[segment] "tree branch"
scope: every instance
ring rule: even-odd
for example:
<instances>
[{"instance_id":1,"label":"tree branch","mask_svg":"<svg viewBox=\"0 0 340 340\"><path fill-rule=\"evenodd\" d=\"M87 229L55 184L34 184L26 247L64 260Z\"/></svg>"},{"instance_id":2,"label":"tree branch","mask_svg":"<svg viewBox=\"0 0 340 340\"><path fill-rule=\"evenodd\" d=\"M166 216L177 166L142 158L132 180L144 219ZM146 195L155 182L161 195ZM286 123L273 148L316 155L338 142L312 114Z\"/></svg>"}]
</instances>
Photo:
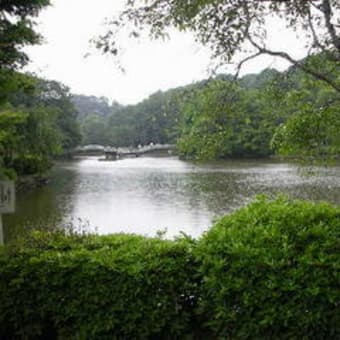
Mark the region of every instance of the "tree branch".
<instances>
[{"instance_id":1,"label":"tree branch","mask_svg":"<svg viewBox=\"0 0 340 340\"><path fill-rule=\"evenodd\" d=\"M236 80L238 77L242 67L244 63L248 62L248 61L257 57L261 55L262 54L261 52L257 52L257 53L251 55L243 59L242 61L238 63L237 68L236 75L235 73L234 79Z\"/></svg>"},{"instance_id":2,"label":"tree branch","mask_svg":"<svg viewBox=\"0 0 340 340\"><path fill-rule=\"evenodd\" d=\"M250 24L251 20L249 12L248 7L247 1L245 0L243 3L244 12L247 17L248 24L245 29L244 33L246 38L258 52L252 56L250 56L251 58L256 55L265 54L273 56L282 58L288 61L293 65L299 68L305 72L320 80L325 82L335 90L340 93L340 84L326 76L325 74L319 72L314 69L310 68L301 62L291 57L288 53L281 51L273 51L268 49L264 46L260 46L259 44L255 42L250 33ZM327 3L330 7L329 0L323 0L323 4ZM334 28L330 21L329 22L332 27L334 32L336 38L336 33ZM331 9L329 6L329 21L331 14ZM339 52L340 50L340 40L339 42ZM325 17L327 16L325 13Z\"/></svg>"},{"instance_id":3,"label":"tree branch","mask_svg":"<svg viewBox=\"0 0 340 340\"><path fill-rule=\"evenodd\" d=\"M332 42L336 49L340 52L340 37L338 37L335 29L333 24L331 23L332 11L331 6L329 0L323 0L322 5L324 15L326 26L331 38Z\"/></svg>"},{"instance_id":4,"label":"tree branch","mask_svg":"<svg viewBox=\"0 0 340 340\"><path fill-rule=\"evenodd\" d=\"M311 30L314 42L314 45L318 47L323 51L325 51L325 47L321 44L316 33L312 20L312 17L311 12L312 11L308 10L308 23Z\"/></svg>"},{"instance_id":5,"label":"tree branch","mask_svg":"<svg viewBox=\"0 0 340 340\"><path fill-rule=\"evenodd\" d=\"M336 83L336 82L329 78L324 74L318 72L308 67L302 63L292 58L288 53L284 52L272 51L264 48L260 50L265 54L271 55L273 56L277 56L287 60L292 64L307 73L318 79L323 81L329 85L338 92L340 93L340 84Z\"/></svg>"}]
</instances>

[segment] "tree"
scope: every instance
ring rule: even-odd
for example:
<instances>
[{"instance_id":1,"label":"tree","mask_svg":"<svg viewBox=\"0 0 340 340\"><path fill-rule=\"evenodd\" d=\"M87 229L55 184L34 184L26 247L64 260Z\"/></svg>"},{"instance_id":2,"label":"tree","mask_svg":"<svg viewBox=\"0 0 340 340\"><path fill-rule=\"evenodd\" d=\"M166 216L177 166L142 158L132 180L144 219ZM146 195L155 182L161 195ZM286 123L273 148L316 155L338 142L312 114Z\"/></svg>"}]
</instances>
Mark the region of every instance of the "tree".
<instances>
[{"instance_id":1,"label":"tree","mask_svg":"<svg viewBox=\"0 0 340 340\"><path fill-rule=\"evenodd\" d=\"M22 51L22 47L39 43L41 39L41 36L33 30L34 24L33 18L38 15L39 11L50 4L50 0L0 0L0 69L15 69L24 66L28 61L28 56Z\"/></svg>"},{"instance_id":2,"label":"tree","mask_svg":"<svg viewBox=\"0 0 340 340\"><path fill-rule=\"evenodd\" d=\"M72 95L72 102L76 108L78 112L78 117L81 119L85 118L90 115L97 114L95 115L107 116L113 112L118 111L121 107L120 103L114 102L110 105L109 100L104 97L100 97L81 95Z\"/></svg>"},{"instance_id":3,"label":"tree","mask_svg":"<svg viewBox=\"0 0 340 340\"><path fill-rule=\"evenodd\" d=\"M107 33L97 39L97 47L105 53L110 53L116 55L119 51L119 44L117 40L117 34L129 27L131 36L138 37L143 29L147 29L151 37L158 38L166 36L172 26L181 31L191 31L195 34L197 41L211 48L213 56L222 63L229 63L241 52L246 53L246 57L237 64L237 75L243 64L249 60L264 54L282 58L288 61L305 72L326 83L340 93L340 79L336 79L327 71L320 70L320 65L294 59L286 50L274 51L267 46L266 41L267 26L266 21L268 17L276 17L280 20L285 22L286 26L296 31L301 31L305 33L305 43L309 56L322 53L327 61L334 67L340 67L340 2L336 0L272 0L266 1L252 0L130 0L126 4L126 8L119 17L113 19Z\"/></svg>"},{"instance_id":4,"label":"tree","mask_svg":"<svg viewBox=\"0 0 340 340\"><path fill-rule=\"evenodd\" d=\"M72 103L68 88L55 81L48 81L10 71L31 86L29 90L23 86L13 86L11 91L7 95L7 103L2 103L0 114L0 169L0 175L13 174L21 175L43 173L51 167L53 157L79 144L81 137L75 109Z\"/></svg>"},{"instance_id":5,"label":"tree","mask_svg":"<svg viewBox=\"0 0 340 340\"><path fill-rule=\"evenodd\" d=\"M14 173L12 169L12 165L15 150L22 139L18 131L26 122L27 114L15 109L8 101L9 96L16 91L23 91L28 93L32 93L35 83L33 78L14 71L28 63L28 57L22 49L25 46L39 43L41 39L40 35L33 30L34 24L33 19L37 16L40 10L49 5L49 0L1 0L0 3L0 125L1 129L0 136L0 177L14 177Z\"/></svg>"},{"instance_id":6,"label":"tree","mask_svg":"<svg viewBox=\"0 0 340 340\"><path fill-rule=\"evenodd\" d=\"M81 125L81 129L83 137L82 141L84 145L93 144L108 145L107 130L108 130L107 125L106 118L100 115L89 115L82 120Z\"/></svg>"},{"instance_id":7,"label":"tree","mask_svg":"<svg viewBox=\"0 0 340 340\"><path fill-rule=\"evenodd\" d=\"M256 157L267 156L271 154L270 145L270 141L275 128L275 118L266 111L266 103L262 102L258 90L247 90L229 81L215 80L207 84L205 88L198 90L194 96L188 101L184 103L183 110L183 120L182 124L181 135L178 141L178 148L181 155L185 157L199 160L204 159L215 159L239 157Z\"/></svg>"},{"instance_id":8,"label":"tree","mask_svg":"<svg viewBox=\"0 0 340 340\"><path fill-rule=\"evenodd\" d=\"M319 159L326 159L327 161L331 158L338 157L340 150L340 138L339 131L340 127L339 96L335 91L322 81L316 81L310 76L300 71L294 70L286 72L285 77L271 90L271 98L267 101L272 103L273 111L279 112L280 116L286 118L277 130L273 137L272 146L281 154L299 156L310 160ZM334 75L339 76L339 72Z\"/></svg>"}]
</instances>

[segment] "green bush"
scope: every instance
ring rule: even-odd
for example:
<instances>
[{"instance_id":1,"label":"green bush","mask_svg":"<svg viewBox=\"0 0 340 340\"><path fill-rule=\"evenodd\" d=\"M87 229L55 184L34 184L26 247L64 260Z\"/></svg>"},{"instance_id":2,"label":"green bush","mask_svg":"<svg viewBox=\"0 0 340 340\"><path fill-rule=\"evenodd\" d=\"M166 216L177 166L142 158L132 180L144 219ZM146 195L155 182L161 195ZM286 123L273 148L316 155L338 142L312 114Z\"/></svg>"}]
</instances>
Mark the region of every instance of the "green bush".
<instances>
[{"instance_id":1,"label":"green bush","mask_svg":"<svg viewBox=\"0 0 340 340\"><path fill-rule=\"evenodd\" d=\"M106 339L183 338L192 327L192 310L196 301L195 262L192 255L190 242L185 240L171 241L124 235L102 236L68 236L37 233L31 239L21 246L4 251L0 258L0 339L20 338L27 339Z\"/></svg>"},{"instance_id":2,"label":"green bush","mask_svg":"<svg viewBox=\"0 0 340 340\"><path fill-rule=\"evenodd\" d=\"M280 198L271 202L261 197L257 201L229 216L222 218L200 241L197 247L197 256L202 263L200 271L203 276L200 310L210 327L219 338L228 339L340 339L340 241L340 210L325 203L317 204Z\"/></svg>"},{"instance_id":3,"label":"green bush","mask_svg":"<svg viewBox=\"0 0 340 340\"><path fill-rule=\"evenodd\" d=\"M49 233L37 232L14 246L0 249L0 339L215 339L340 339L340 295L339 291L340 273L340 210L325 203L316 204L280 198L272 201L260 197L254 203L219 221L197 242L186 238L170 241L127 235L98 236L66 234L56 231Z\"/></svg>"},{"instance_id":4,"label":"green bush","mask_svg":"<svg viewBox=\"0 0 340 340\"><path fill-rule=\"evenodd\" d=\"M17 174L20 175L27 175L40 174L45 172L49 169L50 169L53 164L51 160L48 157L39 155L30 154L28 155L23 155L18 157L13 160L13 167Z\"/></svg>"}]
</instances>

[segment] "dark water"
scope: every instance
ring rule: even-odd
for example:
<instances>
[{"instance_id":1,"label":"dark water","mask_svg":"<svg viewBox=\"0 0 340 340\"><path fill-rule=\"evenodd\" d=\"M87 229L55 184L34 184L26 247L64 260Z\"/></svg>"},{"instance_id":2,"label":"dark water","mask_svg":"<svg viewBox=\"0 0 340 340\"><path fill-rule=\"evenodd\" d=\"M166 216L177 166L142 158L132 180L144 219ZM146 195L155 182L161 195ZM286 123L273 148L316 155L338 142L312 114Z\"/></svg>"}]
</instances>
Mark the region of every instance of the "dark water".
<instances>
[{"instance_id":1,"label":"dark water","mask_svg":"<svg viewBox=\"0 0 340 340\"><path fill-rule=\"evenodd\" d=\"M315 168L313 174L307 174L305 169L292 164L263 161L234 161L199 165L181 161L176 158L146 158L128 159L111 162L101 162L96 158L87 158L71 162L59 163L53 171L50 185L33 191L20 194L17 198L17 213L4 217L5 235L7 240L27 229L37 226L47 226L58 221L69 222L80 227L90 225L92 229L96 228L99 234L119 232L130 232L148 235L155 235L156 231L166 228L168 237L176 235L181 231L194 236L198 236L211 225L214 219L248 203L256 194L265 193L272 195L282 192L294 197L315 200L326 200L340 205L340 166L333 166L326 168Z\"/></svg>"}]
</instances>

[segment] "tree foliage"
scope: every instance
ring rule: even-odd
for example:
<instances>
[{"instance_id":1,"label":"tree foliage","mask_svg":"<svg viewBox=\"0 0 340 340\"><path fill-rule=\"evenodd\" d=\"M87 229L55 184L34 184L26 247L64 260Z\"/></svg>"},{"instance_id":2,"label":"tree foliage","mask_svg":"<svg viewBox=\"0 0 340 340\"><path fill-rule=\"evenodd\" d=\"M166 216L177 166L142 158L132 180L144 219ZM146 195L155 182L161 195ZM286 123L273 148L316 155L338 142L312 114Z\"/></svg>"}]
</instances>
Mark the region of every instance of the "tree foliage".
<instances>
[{"instance_id":1,"label":"tree foliage","mask_svg":"<svg viewBox=\"0 0 340 340\"><path fill-rule=\"evenodd\" d=\"M28 62L28 57L22 48L28 45L33 45L39 43L41 40L41 36L33 29L34 23L34 18L38 15L41 10L50 4L50 0L1 0L0 5L0 69L13 69L21 67Z\"/></svg>"},{"instance_id":2,"label":"tree foliage","mask_svg":"<svg viewBox=\"0 0 340 340\"><path fill-rule=\"evenodd\" d=\"M114 102L110 104L108 99L104 97L100 97L81 95L77 95L73 94L71 99L78 112L79 119L85 118L89 115L99 115L106 116L118 110L122 107L118 102Z\"/></svg>"},{"instance_id":3,"label":"tree foliage","mask_svg":"<svg viewBox=\"0 0 340 340\"><path fill-rule=\"evenodd\" d=\"M107 34L97 39L97 47L105 53L118 54L120 50L120 33L128 31L132 37L141 37L145 31L153 38L163 38L171 33L171 28L193 32L198 42L209 47L215 60L221 65L236 61L236 76L245 62L264 54L282 58L291 63L293 67L281 76L281 81L272 92L282 92L279 100L272 100L268 97L264 109L271 108L283 125L276 133L272 145L278 152L291 155L320 157L337 155L339 151L339 139L336 133L339 123L338 107L340 91L340 1L334 0L262 1L232 0L187 0L183 1L173 0L152 0L142 1L126 1L126 9L110 22ZM221 111L222 102L210 92L210 108L204 106L206 93L201 92L202 97L191 107L187 106L187 117L189 111L197 110L201 113L199 119L197 113L191 113L195 126L191 129L186 121L186 134L180 138L180 148L186 153L200 155L200 153L215 155L231 153L222 149L231 144L221 131L217 132L216 119L213 112ZM284 24L288 30L294 31L306 48L306 57L298 61L286 49L274 50L268 45L269 19L273 19ZM247 87L253 80L253 76L247 76L240 80L241 86ZM243 137L241 132L232 138L234 143Z\"/></svg>"},{"instance_id":4,"label":"tree foliage","mask_svg":"<svg viewBox=\"0 0 340 340\"><path fill-rule=\"evenodd\" d=\"M276 122L271 113L266 111L267 107L261 100L259 92L255 90L246 90L230 82L218 80L209 83L204 89L197 91L196 95L189 101L184 104L182 129L178 144L179 151L183 156L196 159L220 159L234 157L261 157L270 155L272 151L270 148L270 141L274 131Z\"/></svg>"},{"instance_id":5,"label":"tree foliage","mask_svg":"<svg viewBox=\"0 0 340 340\"><path fill-rule=\"evenodd\" d=\"M324 158L328 159L339 156L340 145L339 132L340 122L339 106L340 100L340 94L330 86L322 81L317 81L312 77L296 69L292 69L285 73L285 79L281 78L281 85L273 88L271 100L275 111L280 115L288 119L277 129L272 141L272 145L277 152L284 155L293 155L309 159ZM322 70L331 71L333 79L339 77L340 69L336 68L329 69L330 65L325 60L322 54L312 58L311 62Z\"/></svg>"},{"instance_id":6,"label":"tree foliage","mask_svg":"<svg viewBox=\"0 0 340 340\"><path fill-rule=\"evenodd\" d=\"M302 70L327 83L340 93L340 86L339 79L333 79L327 72L323 72L313 65L308 65L301 61L295 59L285 50L276 51L271 49L266 40L268 28L266 24L269 18L276 18L284 23L290 29L300 32L305 35L304 41L309 55L323 53L327 59L339 66L340 60L340 3L336 0L259 1L235 0L180 0L143 0L126 1L126 8L119 17L112 20L106 34L97 39L97 47L105 53L117 54L120 48L118 39L119 33L128 29L131 37L139 37L142 31L146 30L152 38L158 38L166 36L172 27L182 31L193 31L198 42L210 47L213 57L223 64L231 62L242 53L246 53L244 59L238 62L237 73L245 62L262 54L283 58Z\"/></svg>"},{"instance_id":7,"label":"tree foliage","mask_svg":"<svg viewBox=\"0 0 340 340\"><path fill-rule=\"evenodd\" d=\"M175 143L177 136L179 113L178 95L182 91L179 87L178 89L155 93L140 103L135 105L122 106L115 102L110 106L106 107L105 112L102 109L101 98L91 99L91 105L83 106L76 103L79 113L79 119L83 135L83 144L97 144L117 146L132 146L145 145L151 143Z\"/></svg>"},{"instance_id":8,"label":"tree foliage","mask_svg":"<svg viewBox=\"0 0 340 340\"><path fill-rule=\"evenodd\" d=\"M7 94L7 103L3 103L0 107L0 129L1 165L3 174L15 174L20 175L42 173L49 169L52 164L53 157L79 144L81 136L76 118L76 111L71 102L69 93L67 88L58 82L52 81L47 81L21 74L13 73L15 79L24 79L28 85L26 87L19 85L13 87L11 92Z\"/></svg>"}]
</instances>

